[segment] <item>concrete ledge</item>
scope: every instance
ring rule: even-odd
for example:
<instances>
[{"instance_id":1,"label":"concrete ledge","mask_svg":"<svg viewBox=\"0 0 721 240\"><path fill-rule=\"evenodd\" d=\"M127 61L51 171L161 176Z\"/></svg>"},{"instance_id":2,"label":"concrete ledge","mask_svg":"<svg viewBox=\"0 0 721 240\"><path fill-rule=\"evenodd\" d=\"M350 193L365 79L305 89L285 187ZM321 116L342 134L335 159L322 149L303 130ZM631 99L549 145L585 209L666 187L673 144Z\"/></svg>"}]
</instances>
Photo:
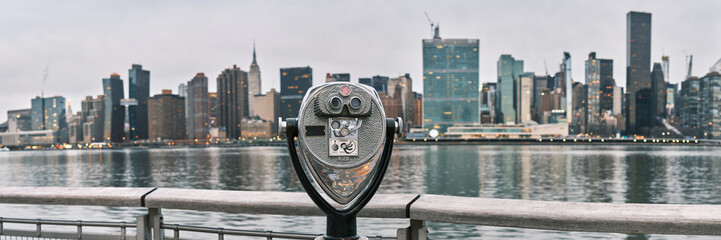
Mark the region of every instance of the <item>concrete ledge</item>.
<instances>
[{"instance_id":1,"label":"concrete ledge","mask_svg":"<svg viewBox=\"0 0 721 240\"><path fill-rule=\"evenodd\" d=\"M155 188L136 188L90 187L0 187L0 203L23 204L71 205L106 206L133 207L142 207L142 203L141 199L143 195L153 190Z\"/></svg>"},{"instance_id":2,"label":"concrete ledge","mask_svg":"<svg viewBox=\"0 0 721 240\"><path fill-rule=\"evenodd\" d=\"M311 200L305 192L278 192L244 191L210 190L184 189L160 188L145 197L146 207L151 208L176 209L238 213L259 214L293 215L302 216L325 216ZM360 217L392 218L407 218L406 206L418 195L413 194L377 194L359 214Z\"/></svg>"},{"instance_id":3,"label":"concrete ledge","mask_svg":"<svg viewBox=\"0 0 721 240\"><path fill-rule=\"evenodd\" d=\"M422 195L410 208L410 219L493 226L569 231L632 233L665 234L700 235L721 235L721 205L690 205L656 204L587 203L539 201L460 197L433 195Z\"/></svg>"}]
</instances>

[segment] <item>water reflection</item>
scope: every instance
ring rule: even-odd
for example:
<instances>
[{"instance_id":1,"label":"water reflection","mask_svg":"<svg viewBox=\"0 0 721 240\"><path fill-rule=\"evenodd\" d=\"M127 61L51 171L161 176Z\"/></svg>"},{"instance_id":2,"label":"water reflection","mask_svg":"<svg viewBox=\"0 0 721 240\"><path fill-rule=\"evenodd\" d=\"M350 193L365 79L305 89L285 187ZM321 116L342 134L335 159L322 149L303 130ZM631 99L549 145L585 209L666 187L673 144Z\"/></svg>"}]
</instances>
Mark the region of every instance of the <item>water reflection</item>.
<instances>
[{"instance_id":1,"label":"water reflection","mask_svg":"<svg viewBox=\"0 0 721 240\"><path fill-rule=\"evenodd\" d=\"M721 149L707 147L649 146L559 146L534 145L424 146L402 145L396 147L379 193L420 193L462 196L564 201L597 202L716 204L721 203ZM62 186L163 187L263 191L303 191L297 180L285 148L271 147L254 148L200 148L132 149L104 151L41 151L0 153L0 183L5 186ZM323 218L312 217L308 218L168 210L165 218L175 223L235 227L258 230L322 232ZM429 223L433 238L460 238L464 237L553 239L560 238L618 238L641 239L659 237L655 235L624 235L600 233L578 233L502 228L436 223ZM132 216L141 210L134 209L15 205L0 205L1 217L39 217L69 219L80 219L89 216L112 219L118 216ZM403 220L392 220L390 227L387 220L366 219L359 222L359 229L387 236L395 235L395 229L406 224ZM661 236L668 239L683 238L687 236Z\"/></svg>"}]
</instances>

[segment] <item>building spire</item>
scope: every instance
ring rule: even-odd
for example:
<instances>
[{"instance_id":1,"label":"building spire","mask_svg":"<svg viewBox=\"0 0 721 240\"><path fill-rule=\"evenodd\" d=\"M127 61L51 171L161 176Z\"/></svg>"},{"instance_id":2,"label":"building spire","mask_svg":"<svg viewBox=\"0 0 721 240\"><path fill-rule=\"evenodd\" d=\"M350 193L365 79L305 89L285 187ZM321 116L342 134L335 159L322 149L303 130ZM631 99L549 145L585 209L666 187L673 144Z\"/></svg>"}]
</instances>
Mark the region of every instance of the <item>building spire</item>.
<instances>
[{"instance_id":1,"label":"building spire","mask_svg":"<svg viewBox=\"0 0 721 240\"><path fill-rule=\"evenodd\" d=\"M252 64L257 65L256 56L255 39L253 42L253 59Z\"/></svg>"}]
</instances>

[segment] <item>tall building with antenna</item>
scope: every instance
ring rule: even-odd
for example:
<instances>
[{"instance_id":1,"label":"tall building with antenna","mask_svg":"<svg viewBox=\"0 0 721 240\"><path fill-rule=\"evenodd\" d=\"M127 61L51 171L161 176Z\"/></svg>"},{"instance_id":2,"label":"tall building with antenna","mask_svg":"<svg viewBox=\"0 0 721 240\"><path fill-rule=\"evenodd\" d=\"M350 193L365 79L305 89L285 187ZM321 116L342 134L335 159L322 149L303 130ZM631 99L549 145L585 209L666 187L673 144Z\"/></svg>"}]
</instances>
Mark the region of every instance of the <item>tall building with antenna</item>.
<instances>
[{"instance_id":1,"label":"tall building with antenna","mask_svg":"<svg viewBox=\"0 0 721 240\"><path fill-rule=\"evenodd\" d=\"M253 96L262 94L261 92L262 88L261 79L261 73L259 69L259 65L257 63L255 43L253 45L253 58L248 75L248 99L250 108L249 109L249 115L252 116L256 115L252 106Z\"/></svg>"}]
</instances>

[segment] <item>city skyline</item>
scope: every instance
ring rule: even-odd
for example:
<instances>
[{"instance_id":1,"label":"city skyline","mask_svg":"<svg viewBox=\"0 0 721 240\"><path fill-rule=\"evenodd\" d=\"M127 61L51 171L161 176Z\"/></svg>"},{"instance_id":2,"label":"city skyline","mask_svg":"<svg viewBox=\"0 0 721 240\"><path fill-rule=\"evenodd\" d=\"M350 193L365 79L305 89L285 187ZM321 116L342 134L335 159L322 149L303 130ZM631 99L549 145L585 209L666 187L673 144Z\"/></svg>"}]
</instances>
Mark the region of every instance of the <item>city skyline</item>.
<instances>
[{"instance_id":1,"label":"city skyline","mask_svg":"<svg viewBox=\"0 0 721 240\"><path fill-rule=\"evenodd\" d=\"M721 28L721 17L713 11L721 2L697 2L693 7L678 1L625 3L620 1L603 4L588 2L564 2L538 3L529 1L524 4L447 2L441 4L406 2L309 4L275 2L257 5L225 2L210 6L182 3L176 6L167 2L153 3L105 4L19 3L11 3L0 11L2 21L13 23L1 30L0 46L5 57L0 59L3 89L0 101L0 112L28 107L27 101L17 101L34 98L45 88L45 96L60 95L73 102L73 109L80 109L80 102L85 96L103 94L99 80L114 72L121 73L121 79L128 80L124 73L132 63L140 64L154 72L149 94L159 94L161 89L172 89L201 71L213 77L235 63L244 71L248 71L252 58L253 39L257 45L257 60L262 72L262 93L272 88L280 89L279 68L310 66L314 69L314 85L322 83L326 73L349 72L353 83L363 76L397 76L408 72L415 81L422 78L422 39L431 38L431 31L423 12L428 12L433 22L440 22L440 37L445 38L479 38L479 83L496 82L496 61L501 54L510 54L525 61L525 70L545 74L544 60L550 74L556 73L564 51L571 52L574 66L582 66L588 53L597 51L599 58L615 60L614 77L618 86L626 86L625 60L626 16L627 11L641 11L653 14L651 62L660 62L663 53L670 56L670 82L679 84L685 75L683 52L694 55L694 75L702 77L721 55L721 46L715 43L721 33L708 31ZM585 82L584 72L578 68L573 73L574 82ZM230 10L255 9L245 14L219 14ZM231 24L244 30L230 33L226 30ZM415 84L413 91L422 92L422 84ZM43 78L46 68L49 75L44 85ZM209 89L215 89L215 81L209 81ZM6 115L0 115L0 123L6 120ZM347 15L349 8L358 14Z\"/></svg>"}]
</instances>

